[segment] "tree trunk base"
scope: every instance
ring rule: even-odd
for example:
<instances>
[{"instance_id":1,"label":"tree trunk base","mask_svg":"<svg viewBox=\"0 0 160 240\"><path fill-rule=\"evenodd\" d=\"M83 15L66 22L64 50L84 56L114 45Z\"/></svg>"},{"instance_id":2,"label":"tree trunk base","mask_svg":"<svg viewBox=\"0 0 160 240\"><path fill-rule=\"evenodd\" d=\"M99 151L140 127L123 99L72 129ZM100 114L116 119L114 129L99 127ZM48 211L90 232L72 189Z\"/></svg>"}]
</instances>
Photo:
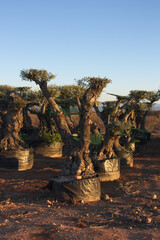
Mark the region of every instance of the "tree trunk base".
<instances>
[{"instance_id":1,"label":"tree trunk base","mask_svg":"<svg viewBox=\"0 0 160 240\"><path fill-rule=\"evenodd\" d=\"M34 156L33 151L30 147L29 149L14 149L6 151L4 151L0 152L0 170L13 170L24 171L32 168L33 166Z\"/></svg>"},{"instance_id":2,"label":"tree trunk base","mask_svg":"<svg viewBox=\"0 0 160 240\"><path fill-rule=\"evenodd\" d=\"M55 197L58 201L77 202L81 201L85 202L89 202L96 201L100 200L101 192L100 180L98 176L95 176L86 178L78 179L74 179L73 176L61 176L59 177L50 179L50 189L53 193Z\"/></svg>"},{"instance_id":3,"label":"tree trunk base","mask_svg":"<svg viewBox=\"0 0 160 240\"><path fill-rule=\"evenodd\" d=\"M118 153L120 160L120 164L121 168L129 167L133 167L133 151L122 150Z\"/></svg>"},{"instance_id":4,"label":"tree trunk base","mask_svg":"<svg viewBox=\"0 0 160 240\"><path fill-rule=\"evenodd\" d=\"M111 159L107 159L99 160L95 161L95 170L97 174L98 172L100 179L100 181L113 181L119 179L120 175L120 159L118 158L115 158Z\"/></svg>"}]
</instances>

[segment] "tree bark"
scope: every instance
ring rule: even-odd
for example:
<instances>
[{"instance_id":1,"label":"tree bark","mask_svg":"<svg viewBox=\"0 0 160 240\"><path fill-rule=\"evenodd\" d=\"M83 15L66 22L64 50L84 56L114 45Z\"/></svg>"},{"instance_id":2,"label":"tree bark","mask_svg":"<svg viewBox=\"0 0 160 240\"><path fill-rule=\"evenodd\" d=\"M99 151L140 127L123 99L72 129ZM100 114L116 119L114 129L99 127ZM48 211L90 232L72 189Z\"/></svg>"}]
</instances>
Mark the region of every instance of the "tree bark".
<instances>
[{"instance_id":1,"label":"tree bark","mask_svg":"<svg viewBox=\"0 0 160 240\"><path fill-rule=\"evenodd\" d=\"M101 118L104 124L105 128L105 132L104 139L99 148L98 153L98 160L101 160L107 158L114 158L116 154L115 153L113 148L114 144L114 142L116 138L109 129L108 127L110 123L110 114L106 113L105 113L104 109L101 113L99 110L97 106L98 105L94 105L94 107L98 116ZM114 110L117 111L117 108Z\"/></svg>"},{"instance_id":2,"label":"tree bark","mask_svg":"<svg viewBox=\"0 0 160 240\"><path fill-rule=\"evenodd\" d=\"M22 129L23 123L23 119L22 108L19 109L14 106L14 104L10 105L9 105L6 116L6 120L4 132L4 137L1 141L0 146L1 149L6 150L16 148L23 148L24 144L24 143L21 139L18 134L19 134L21 127Z\"/></svg>"},{"instance_id":3,"label":"tree bark","mask_svg":"<svg viewBox=\"0 0 160 240\"><path fill-rule=\"evenodd\" d=\"M98 156L98 160L106 159L110 159L115 157L116 155L113 148L114 147L115 137L108 133L109 134L105 134L104 139L104 141L103 141L101 146L100 149Z\"/></svg>"},{"instance_id":4,"label":"tree bark","mask_svg":"<svg viewBox=\"0 0 160 240\"><path fill-rule=\"evenodd\" d=\"M66 121L64 113L58 108L58 106L54 100L51 96L47 88L47 82L42 82L39 84L42 91L44 95L48 101L53 111L53 117L55 121L57 127L61 135L62 139L62 140L65 144L68 151L73 144L73 140L71 132Z\"/></svg>"},{"instance_id":5,"label":"tree bark","mask_svg":"<svg viewBox=\"0 0 160 240\"><path fill-rule=\"evenodd\" d=\"M28 109L26 107L22 110L23 114L23 128L26 132L27 130L32 128L32 123L31 118L28 113Z\"/></svg>"},{"instance_id":6,"label":"tree bark","mask_svg":"<svg viewBox=\"0 0 160 240\"><path fill-rule=\"evenodd\" d=\"M60 133L63 141L64 143L68 148L67 164L63 173L65 175L70 175L70 174L78 176L85 176L92 175L95 173L91 159L89 156L90 135L91 119L91 113L95 102L102 90L102 88L92 89L94 88L89 88L84 95L84 96L81 103L80 109L80 116L79 129L80 127L79 141L77 142L73 141L73 139L70 128L69 127L64 114L58 107L56 103L50 95L48 90L47 87L47 83L45 82L41 82L40 87L44 95L47 99L53 111L53 116Z\"/></svg>"}]
</instances>

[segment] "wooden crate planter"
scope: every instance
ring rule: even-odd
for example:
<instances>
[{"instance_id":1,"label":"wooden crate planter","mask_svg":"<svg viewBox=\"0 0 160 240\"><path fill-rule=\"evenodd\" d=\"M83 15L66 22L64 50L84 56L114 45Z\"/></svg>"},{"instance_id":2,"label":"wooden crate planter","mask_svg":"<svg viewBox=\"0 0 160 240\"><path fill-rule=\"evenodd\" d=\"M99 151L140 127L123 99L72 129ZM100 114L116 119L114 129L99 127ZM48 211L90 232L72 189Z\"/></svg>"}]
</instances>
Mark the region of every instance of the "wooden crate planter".
<instances>
[{"instance_id":1,"label":"wooden crate planter","mask_svg":"<svg viewBox=\"0 0 160 240\"><path fill-rule=\"evenodd\" d=\"M14 150L16 149L5 151L0 152L0 170L13 170L24 171L32 168L33 167L34 157L33 151L30 147L29 149L20 149Z\"/></svg>"}]
</instances>

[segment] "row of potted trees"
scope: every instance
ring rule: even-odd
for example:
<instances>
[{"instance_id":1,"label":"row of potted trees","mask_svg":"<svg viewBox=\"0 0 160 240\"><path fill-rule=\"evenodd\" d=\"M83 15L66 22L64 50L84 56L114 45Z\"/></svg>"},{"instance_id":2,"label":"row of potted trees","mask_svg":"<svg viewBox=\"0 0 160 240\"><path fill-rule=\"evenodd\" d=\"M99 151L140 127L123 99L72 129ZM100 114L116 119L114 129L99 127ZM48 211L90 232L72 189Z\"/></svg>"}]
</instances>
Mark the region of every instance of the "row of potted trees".
<instances>
[{"instance_id":1,"label":"row of potted trees","mask_svg":"<svg viewBox=\"0 0 160 240\"><path fill-rule=\"evenodd\" d=\"M57 87L53 95L47 85L49 81L55 77L52 73L49 73L45 70L30 69L21 71L21 76L23 80L34 81L40 87L43 98L43 103L40 107L39 117L41 125L39 137L43 135L46 129L53 135L58 132L64 145L64 151L66 158L66 164L65 168L60 176L50 180L50 187L59 200L66 200L77 201L81 200L88 201L98 200L100 197L100 180L105 181L118 179L120 175L120 157L121 163L133 167L133 157L124 157L122 153L129 154L133 154L135 141L142 132L147 112L155 101L159 99L159 92L135 91L131 91L127 97L123 96L115 95L117 101L107 102L103 103L103 109L101 112L98 107L98 98L102 91L111 81L107 78L84 78L77 81L81 91L74 91L74 97L63 100L56 98L56 94L59 90ZM7 103L7 109L5 114L5 124L2 120L1 129L3 124L5 125L4 130L1 135L1 142L0 146L1 152L1 162L5 161L5 154L9 156L9 152L14 150L23 151L28 151L28 159L31 159L32 151L27 148L24 142L20 137L19 134L23 121L22 114L26 108L30 109L37 99L23 99L23 94L16 95L11 93ZM95 124L91 119L93 107L102 121L105 129L105 133L100 144L90 144L91 129L95 129ZM64 113L63 108L64 104L68 106L77 104L79 111L79 123L75 126L69 115ZM48 102L48 112L45 110ZM97 136L101 134L96 131ZM76 134L78 138L72 136ZM14 154L14 159L18 161ZM27 167L30 168L32 164Z\"/></svg>"}]
</instances>

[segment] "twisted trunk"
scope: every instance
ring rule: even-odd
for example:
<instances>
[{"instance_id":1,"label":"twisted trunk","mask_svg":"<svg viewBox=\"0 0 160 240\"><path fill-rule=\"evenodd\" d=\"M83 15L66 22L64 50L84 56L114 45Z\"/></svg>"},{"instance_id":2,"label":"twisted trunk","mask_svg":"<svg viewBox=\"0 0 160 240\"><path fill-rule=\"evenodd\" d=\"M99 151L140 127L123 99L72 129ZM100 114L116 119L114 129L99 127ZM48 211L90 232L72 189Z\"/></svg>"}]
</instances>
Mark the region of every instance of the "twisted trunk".
<instances>
[{"instance_id":1,"label":"twisted trunk","mask_svg":"<svg viewBox=\"0 0 160 240\"><path fill-rule=\"evenodd\" d=\"M55 121L61 135L63 141L65 145L68 149L68 152L66 166L64 170L63 175L71 175L69 174L76 175L78 178L81 174L81 176L92 175L94 174L94 170L92 162L90 157L89 156L90 135L91 121L91 113L95 102L102 90L102 88L95 89L89 88L84 95L84 96L80 105L80 119L79 126L80 132L79 137L79 141L77 142L74 141L72 136L71 131L67 122L64 114L58 107L56 103L50 95L48 90L47 87L47 83L45 82L41 82L40 87L43 93L47 99L53 111L53 117Z\"/></svg>"},{"instance_id":2,"label":"twisted trunk","mask_svg":"<svg viewBox=\"0 0 160 240\"><path fill-rule=\"evenodd\" d=\"M116 138L109 129L110 117L110 115L105 113L104 111L100 112L97 106L98 105L94 105L94 107L98 116L101 118L104 124L105 128L105 132L104 139L99 148L98 155L98 160L101 160L107 158L114 158L116 154L115 153L113 148L114 146L114 142ZM117 109L116 110L117 112Z\"/></svg>"},{"instance_id":3,"label":"twisted trunk","mask_svg":"<svg viewBox=\"0 0 160 240\"><path fill-rule=\"evenodd\" d=\"M6 116L6 120L4 132L4 137L1 141L0 146L1 149L6 150L16 148L23 148L24 144L24 143L20 138L18 134L19 134L21 127L22 129L23 123L23 119L22 108L18 109L12 105L10 107L9 105Z\"/></svg>"},{"instance_id":4,"label":"twisted trunk","mask_svg":"<svg viewBox=\"0 0 160 240\"><path fill-rule=\"evenodd\" d=\"M46 82L42 82L39 84L42 91L44 95L48 101L53 111L53 117L55 121L57 127L61 135L62 139L62 140L65 144L65 145L68 150L68 152L73 144L73 140L71 132L67 123L65 117L64 113L60 110L58 106L54 100L51 96L47 88L47 84Z\"/></svg>"},{"instance_id":5,"label":"twisted trunk","mask_svg":"<svg viewBox=\"0 0 160 240\"><path fill-rule=\"evenodd\" d=\"M71 132L73 133L75 129L75 127L74 123L71 118L71 117L67 115L65 116L66 120L66 121L69 127Z\"/></svg>"},{"instance_id":6,"label":"twisted trunk","mask_svg":"<svg viewBox=\"0 0 160 240\"><path fill-rule=\"evenodd\" d=\"M116 155L113 148L114 147L115 137L110 135L111 134L106 135L108 134L105 134L104 140L101 146L99 153L98 160L106 159L108 158L110 159L115 157Z\"/></svg>"},{"instance_id":7,"label":"twisted trunk","mask_svg":"<svg viewBox=\"0 0 160 240\"><path fill-rule=\"evenodd\" d=\"M32 123L31 118L28 113L28 110L29 109L25 108L21 111L23 111L23 129L26 130L33 128L32 127Z\"/></svg>"}]
</instances>

